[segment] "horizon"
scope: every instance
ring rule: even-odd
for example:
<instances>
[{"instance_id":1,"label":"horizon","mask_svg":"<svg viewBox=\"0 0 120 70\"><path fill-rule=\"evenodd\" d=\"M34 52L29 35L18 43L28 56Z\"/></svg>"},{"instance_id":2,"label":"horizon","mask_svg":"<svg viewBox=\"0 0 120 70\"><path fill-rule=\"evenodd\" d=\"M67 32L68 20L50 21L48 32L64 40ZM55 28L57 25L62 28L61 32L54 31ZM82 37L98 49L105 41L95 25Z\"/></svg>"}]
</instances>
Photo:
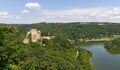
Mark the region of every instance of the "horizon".
<instances>
[{"instance_id":1,"label":"horizon","mask_svg":"<svg viewBox=\"0 0 120 70\"><path fill-rule=\"evenodd\" d=\"M41 23L50 24L69 24L73 23L77 24L75 23L80 24L78 23L83 24L87 24L85 23L90 24L95 24L93 23L98 24L119 24L120 22L34 22L36 23L32 22L34 23L0 23L1 24L9 25L10 24L14 24L12 25L16 24L14 25L19 24L29 24L27 25L32 24L43 24Z\"/></svg>"},{"instance_id":2,"label":"horizon","mask_svg":"<svg viewBox=\"0 0 120 70\"><path fill-rule=\"evenodd\" d=\"M85 1L79 0L74 1L72 0L43 0L30 0L24 1L26 0L15 1L11 1L5 0L1 2L0 3L0 23L4 23L11 24L11 23L16 24L28 24L44 22L50 23L53 22L53 23L60 22L64 23L73 22L105 22L120 23L120 4L120 0L111 0L107 1L103 0L98 1L96 0L83 0Z\"/></svg>"}]
</instances>

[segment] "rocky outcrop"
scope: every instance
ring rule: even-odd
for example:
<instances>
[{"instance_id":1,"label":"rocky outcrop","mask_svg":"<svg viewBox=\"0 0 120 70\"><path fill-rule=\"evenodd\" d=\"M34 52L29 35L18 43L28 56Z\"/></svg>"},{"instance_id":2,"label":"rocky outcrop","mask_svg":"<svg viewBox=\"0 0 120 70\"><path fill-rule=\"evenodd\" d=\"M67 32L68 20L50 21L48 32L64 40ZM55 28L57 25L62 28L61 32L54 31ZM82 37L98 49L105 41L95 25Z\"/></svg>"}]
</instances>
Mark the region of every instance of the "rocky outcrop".
<instances>
[{"instance_id":1,"label":"rocky outcrop","mask_svg":"<svg viewBox=\"0 0 120 70\"><path fill-rule=\"evenodd\" d=\"M35 29L31 29L28 33L27 31L26 37L23 41L24 44L29 44L30 43L30 39L31 37L31 42L37 42L41 40L41 32L39 30Z\"/></svg>"}]
</instances>

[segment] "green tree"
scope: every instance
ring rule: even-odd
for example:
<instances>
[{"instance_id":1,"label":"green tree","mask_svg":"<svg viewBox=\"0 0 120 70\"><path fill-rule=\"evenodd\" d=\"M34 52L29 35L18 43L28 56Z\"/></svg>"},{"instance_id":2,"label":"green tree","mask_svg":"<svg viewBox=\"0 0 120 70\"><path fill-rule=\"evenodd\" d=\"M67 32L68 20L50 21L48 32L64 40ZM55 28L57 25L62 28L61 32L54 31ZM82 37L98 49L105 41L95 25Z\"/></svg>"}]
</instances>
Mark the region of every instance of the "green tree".
<instances>
[{"instance_id":1,"label":"green tree","mask_svg":"<svg viewBox=\"0 0 120 70\"><path fill-rule=\"evenodd\" d=\"M14 37L13 37L17 31L16 27L10 26L0 26L0 69L2 69L6 68L11 69L16 68L16 65L14 65L13 60L14 62L13 58L17 55L13 54L16 52L14 52L16 49L14 45L15 44Z\"/></svg>"}]
</instances>

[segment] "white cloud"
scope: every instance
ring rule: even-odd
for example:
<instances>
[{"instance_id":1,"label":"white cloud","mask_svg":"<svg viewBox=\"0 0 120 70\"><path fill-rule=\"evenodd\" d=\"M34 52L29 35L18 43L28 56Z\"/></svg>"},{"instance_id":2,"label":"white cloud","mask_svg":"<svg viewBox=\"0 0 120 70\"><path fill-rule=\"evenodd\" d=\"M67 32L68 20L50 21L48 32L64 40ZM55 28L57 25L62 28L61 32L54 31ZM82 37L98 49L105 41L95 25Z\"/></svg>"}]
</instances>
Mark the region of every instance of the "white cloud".
<instances>
[{"instance_id":1,"label":"white cloud","mask_svg":"<svg viewBox=\"0 0 120 70\"><path fill-rule=\"evenodd\" d=\"M14 21L17 21L22 18L16 14L16 16L14 13L14 15L8 12L4 11L2 12L0 12L0 22L9 23L14 23Z\"/></svg>"},{"instance_id":2,"label":"white cloud","mask_svg":"<svg viewBox=\"0 0 120 70\"><path fill-rule=\"evenodd\" d=\"M66 21L67 19L68 23L70 21L87 21L85 22L94 21L92 22L97 21L102 21L100 22L104 21L111 22L117 20L116 22L118 22L119 21L120 23L120 20L117 19L120 19L120 7L116 7L114 8L84 8L76 9L62 10L52 11L48 10L44 10L40 13L42 13L42 15L47 16L45 18L50 21L50 20L54 21L58 21L56 20L61 21Z\"/></svg>"},{"instance_id":3,"label":"white cloud","mask_svg":"<svg viewBox=\"0 0 120 70\"><path fill-rule=\"evenodd\" d=\"M27 11L27 9L20 11L23 13L30 13L29 10L30 10L32 14L27 15L27 16L24 14L19 14L21 15L17 14L15 15L14 13L12 17L11 13L5 12L0 12L0 21L4 21L13 22L13 20L17 21L18 22L23 22L25 23L30 22L28 23L32 22L31 23L44 21L47 22L91 22L89 21L93 22L97 22L96 21L100 22L104 21L102 22L120 22L120 7L107 8L108 7L104 8L80 8L76 9L60 10L55 10L57 11L53 10L54 11L50 10L47 10L33 11L29 9ZM38 9L37 8L40 8L40 5L39 7L36 8L36 7L34 6L35 7L30 7L33 5L29 5L29 7L28 7L27 2L26 7L28 8L34 8ZM5 19L8 18L7 20Z\"/></svg>"},{"instance_id":4,"label":"white cloud","mask_svg":"<svg viewBox=\"0 0 120 70\"><path fill-rule=\"evenodd\" d=\"M27 10L22 10L23 15L24 14L28 14L30 12Z\"/></svg>"},{"instance_id":5,"label":"white cloud","mask_svg":"<svg viewBox=\"0 0 120 70\"><path fill-rule=\"evenodd\" d=\"M45 10L44 9L43 14L48 15L59 15L57 16L62 15L80 15L84 14L82 15L88 14L101 12L100 11L105 9L103 8L98 8L100 9L94 8L84 8L82 9L73 9L65 10L55 11L51 11Z\"/></svg>"},{"instance_id":6,"label":"white cloud","mask_svg":"<svg viewBox=\"0 0 120 70\"><path fill-rule=\"evenodd\" d=\"M39 3L35 2L36 3L30 2L28 3L26 3L25 7L30 8L36 9L40 9L41 7L41 5Z\"/></svg>"},{"instance_id":7,"label":"white cloud","mask_svg":"<svg viewBox=\"0 0 120 70\"><path fill-rule=\"evenodd\" d=\"M67 22L72 21L78 21L76 22L81 21L91 21L92 18L90 17L94 17L97 16L98 13L103 12L101 11L106 9L102 8L98 8L100 9L96 8L85 8L81 9L72 9L66 10L52 11L46 10L42 11L42 14L48 17L45 18L49 20L50 19L55 21L59 20L57 21L69 21ZM55 19L57 20L54 20Z\"/></svg>"},{"instance_id":8,"label":"white cloud","mask_svg":"<svg viewBox=\"0 0 120 70\"><path fill-rule=\"evenodd\" d=\"M11 18L13 16L7 12L0 12L0 18Z\"/></svg>"},{"instance_id":9,"label":"white cloud","mask_svg":"<svg viewBox=\"0 0 120 70\"><path fill-rule=\"evenodd\" d=\"M120 18L120 7L115 7L117 8L109 8L100 12L93 14L92 13L93 17L104 19L109 19L109 21L115 20Z\"/></svg>"},{"instance_id":10,"label":"white cloud","mask_svg":"<svg viewBox=\"0 0 120 70\"><path fill-rule=\"evenodd\" d=\"M115 19L120 19L120 16L114 16L112 17L109 18L114 20Z\"/></svg>"},{"instance_id":11,"label":"white cloud","mask_svg":"<svg viewBox=\"0 0 120 70\"><path fill-rule=\"evenodd\" d=\"M105 12L108 14L112 14L115 15L120 14L120 8L118 7L111 9Z\"/></svg>"},{"instance_id":12,"label":"white cloud","mask_svg":"<svg viewBox=\"0 0 120 70\"><path fill-rule=\"evenodd\" d=\"M16 16L15 19L20 19L22 17Z\"/></svg>"}]
</instances>

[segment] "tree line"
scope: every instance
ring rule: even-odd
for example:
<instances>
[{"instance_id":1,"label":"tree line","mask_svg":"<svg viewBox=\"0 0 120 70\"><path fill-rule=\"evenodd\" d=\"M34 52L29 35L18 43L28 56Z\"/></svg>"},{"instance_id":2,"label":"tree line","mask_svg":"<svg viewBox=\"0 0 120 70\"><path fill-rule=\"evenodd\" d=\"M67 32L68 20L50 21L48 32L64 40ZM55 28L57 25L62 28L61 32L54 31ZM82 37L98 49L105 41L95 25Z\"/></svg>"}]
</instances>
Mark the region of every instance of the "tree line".
<instances>
[{"instance_id":1,"label":"tree line","mask_svg":"<svg viewBox=\"0 0 120 70\"><path fill-rule=\"evenodd\" d=\"M119 35L120 33L120 24L110 23L102 23L102 25L99 24L101 23L93 22L85 24L80 24L79 22L67 23L50 23L40 22L42 23L31 24L27 24L13 25L16 26L18 28L19 32L20 33L24 33L24 34L29 30L32 28L36 28L42 31L42 35L59 35L67 37L69 39L75 40L86 39L98 38L107 37L113 37L113 35Z\"/></svg>"}]
</instances>

